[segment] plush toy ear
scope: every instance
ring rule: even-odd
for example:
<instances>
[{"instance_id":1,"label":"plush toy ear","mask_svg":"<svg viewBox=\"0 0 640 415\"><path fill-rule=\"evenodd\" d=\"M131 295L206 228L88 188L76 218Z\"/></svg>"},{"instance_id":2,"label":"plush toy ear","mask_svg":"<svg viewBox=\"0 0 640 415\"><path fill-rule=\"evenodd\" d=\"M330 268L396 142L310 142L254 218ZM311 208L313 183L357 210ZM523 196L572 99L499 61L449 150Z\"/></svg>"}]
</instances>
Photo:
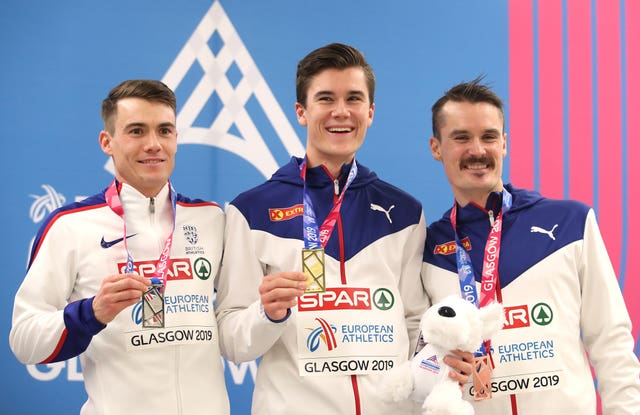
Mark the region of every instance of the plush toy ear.
<instances>
[{"instance_id":1,"label":"plush toy ear","mask_svg":"<svg viewBox=\"0 0 640 415\"><path fill-rule=\"evenodd\" d=\"M482 336L483 340L488 340L504 326L505 320L503 306L497 302L493 302L479 309L479 315L482 322Z\"/></svg>"}]
</instances>

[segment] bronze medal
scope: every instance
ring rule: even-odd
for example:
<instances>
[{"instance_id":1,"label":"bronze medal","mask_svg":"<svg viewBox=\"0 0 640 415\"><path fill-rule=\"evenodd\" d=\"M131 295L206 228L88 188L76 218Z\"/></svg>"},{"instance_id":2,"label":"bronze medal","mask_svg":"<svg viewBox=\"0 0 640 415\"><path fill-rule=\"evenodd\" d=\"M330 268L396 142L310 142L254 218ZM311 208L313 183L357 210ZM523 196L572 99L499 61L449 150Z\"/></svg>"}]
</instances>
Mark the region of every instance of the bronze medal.
<instances>
[{"instance_id":1,"label":"bronze medal","mask_svg":"<svg viewBox=\"0 0 640 415\"><path fill-rule=\"evenodd\" d=\"M491 398L492 396L491 384L492 378L492 369L489 356L485 355L486 356L475 357L474 360L473 383L474 391L474 399L478 401Z\"/></svg>"}]
</instances>

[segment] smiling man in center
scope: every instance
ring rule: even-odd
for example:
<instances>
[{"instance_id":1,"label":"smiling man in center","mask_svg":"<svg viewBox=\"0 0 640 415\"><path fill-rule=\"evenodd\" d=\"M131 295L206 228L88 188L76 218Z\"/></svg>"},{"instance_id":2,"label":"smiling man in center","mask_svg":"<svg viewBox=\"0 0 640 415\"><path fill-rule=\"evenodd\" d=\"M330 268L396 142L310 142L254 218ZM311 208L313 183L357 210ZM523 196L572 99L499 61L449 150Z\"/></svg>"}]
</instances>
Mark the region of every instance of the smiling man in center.
<instances>
[{"instance_id":1,"label":"smiling man in center","mask_svg":"<svg viewBox=\"0 0 640 415\"><path fill-rule=\"evenodd\" d=\"M381 400L375 384L379 374L410 357L417 341L419 319L428 303L419 275L425 238L425 222L420 202L405 192L379 179L375 173L355 160L355 155L363 143L374 114L375 75L362 54L351 46L335 43L314 50L299 62L296 79L296 114L299 124L308 129L305 158L294 157L266 182L239 195L228 207L224 257L218 289L218 315L222 351L229 359L238 362L262 358L257 374L252 406L252 414L387 414L393 411L414 413L412 402L392 407ZM446 360L458 370L453 376L464 383L471 371L470 354L462 360L448 356Z\"/></svg>"}]
</instances>

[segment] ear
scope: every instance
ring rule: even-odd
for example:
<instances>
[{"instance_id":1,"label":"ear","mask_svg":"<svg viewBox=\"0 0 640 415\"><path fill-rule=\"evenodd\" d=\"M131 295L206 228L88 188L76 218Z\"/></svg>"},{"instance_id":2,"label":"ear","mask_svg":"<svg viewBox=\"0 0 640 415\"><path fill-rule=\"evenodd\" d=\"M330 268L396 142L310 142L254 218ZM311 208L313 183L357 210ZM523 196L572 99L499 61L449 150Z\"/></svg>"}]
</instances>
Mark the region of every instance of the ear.
<instances>
[{"instance_id":1,"label":"ear","mask_svg":"<svg viewBox=\"0 0 640 415\"><path fill-rule=\"evenodd\" d=\"M503 143L502 154L503 158L505 158L507 154L507 135L505 132L503 135Z\"/></svg>"},{"instance_id":2,"label":"ear","mask_svg":"<svg viewBox=\"0 0 640 415\"><path fill-rule=\"evenodd\" d=\"M503 306L497 302L493 302L479 309L479 316L482 322L482 337L484 340L488 340L500 330L505 325L504 311Z\"/></svg>"},{"instance_id":3,"label":"ear","mask_svg":"<svg viewBox=\"0 0 640 415\"><path fill-rule=\"evenodd\" d=\"M111 156L113 155L113 151L111 145L112 138L108 132L104 130L100 132L99 137L99 143L103 152L108 155Z\"/></svg>"},{"instance_id":4,"label":"ear","mask_svg":"<svg viewBox=\"0 0 640 415\"><path fill-rule=\"evenodd\" d=\"M295 106L295 110L298 121L298 123L302 126L307 126L306 111L303 105L297 102L296 102Z\"/></svg>"},{"instance_id":5,"label":"ear","mask_svg":"<svg viewBox=\"0 0 640 415\"><path fill-rule=\"evenodd\" d=\"M435 137L432 136L429 142L432 155L434 159L438 161L442 161L441 149L441 145L440 140L439 140Z\"/></svg>"},{"instance_id":6,"label":"ear","mask_svg":"<svg viewBox=\"0 0 640 415\"><path fill-rule=\"evenodd\" d=\"M369 127L372 125L374 113L375 108L375 104L372 103L369 108L368 121L368 122L367 126Z\"/></svg>"}]
</instances>

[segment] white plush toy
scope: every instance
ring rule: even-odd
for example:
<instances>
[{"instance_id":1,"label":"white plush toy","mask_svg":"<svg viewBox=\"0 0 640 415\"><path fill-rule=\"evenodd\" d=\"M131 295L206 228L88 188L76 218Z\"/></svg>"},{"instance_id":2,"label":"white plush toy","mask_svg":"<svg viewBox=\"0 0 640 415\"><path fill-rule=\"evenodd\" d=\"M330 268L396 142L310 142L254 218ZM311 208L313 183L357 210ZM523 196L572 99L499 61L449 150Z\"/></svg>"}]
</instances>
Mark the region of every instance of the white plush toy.
<instances>
[{"instance_id":1,"label":"white plush toy","mask_svg":"<svg viewBox=\"0 0 640 415\"><path fill-rule=\"evenodd\" d=\"M478 350L483 340L487 340L501 329L504 323L503 307L498 303L492 303L480 309L473 304L457 296L450 296L428 308L422 317L420 324L423 340L427 343L424 348L409 361L387 372L381 387L384 400L392 402L400 402L410 397L421 404L425 415L474 415L474 410L470 403L463 400L460 385L448 376L450 369L444 362L444 357L457 349L470 352Z\"/></svg>"}]
</instances>

